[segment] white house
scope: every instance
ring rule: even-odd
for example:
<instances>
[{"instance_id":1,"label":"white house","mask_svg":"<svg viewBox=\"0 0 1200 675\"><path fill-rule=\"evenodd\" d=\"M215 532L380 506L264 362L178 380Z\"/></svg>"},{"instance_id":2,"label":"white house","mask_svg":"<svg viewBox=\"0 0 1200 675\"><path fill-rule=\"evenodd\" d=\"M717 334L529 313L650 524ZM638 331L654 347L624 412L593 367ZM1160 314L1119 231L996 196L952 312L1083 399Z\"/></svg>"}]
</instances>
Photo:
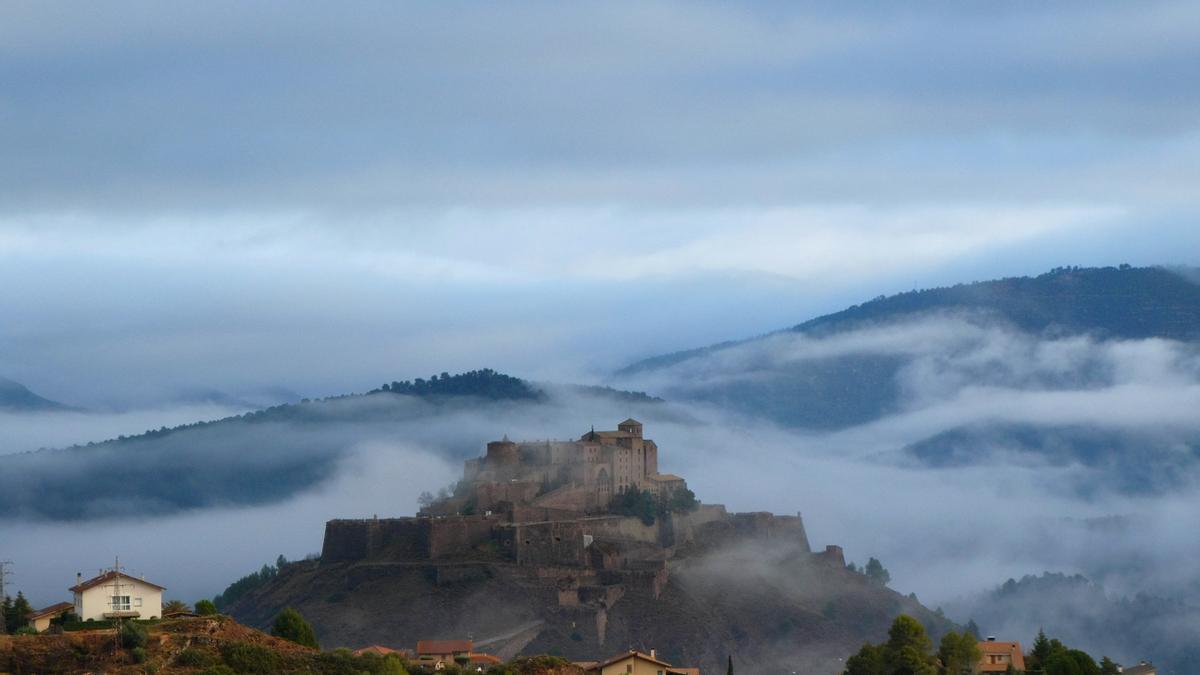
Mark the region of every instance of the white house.
<instances>
[{"instance_id":1,"label":"white house","mask_svg":"<svg viewBox=\"0 0 1200 675\"><path fill-rule=\"evenodd\" d=\"M162 594L165 588L115 570L109 570L85 582L81 575L77 575L77 584L68 590L74 592L74 613L82 620L101 620L119 618L162 618Z\"/></svg>"}]
</instances>

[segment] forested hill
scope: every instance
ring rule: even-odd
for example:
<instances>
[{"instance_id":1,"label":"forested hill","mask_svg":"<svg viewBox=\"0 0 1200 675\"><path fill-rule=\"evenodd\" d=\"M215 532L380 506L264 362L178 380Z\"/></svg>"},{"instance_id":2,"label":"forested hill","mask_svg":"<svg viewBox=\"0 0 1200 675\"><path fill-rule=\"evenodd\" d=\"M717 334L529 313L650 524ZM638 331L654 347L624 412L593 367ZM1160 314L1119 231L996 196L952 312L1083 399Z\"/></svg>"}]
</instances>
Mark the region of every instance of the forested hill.
<instances>
[{"instance_id":1,"label":"forested hill","mask_svg":"<svg viewBox=\"0 0 1200 675\"><path fill-rule=\"evenodd\" d=\"M70 410L71 408L60 403L39 396L20 383L0 377L0 410L34 411L45 410Z\"/></svg>"},{"instance_id":2,"label":"forested hill","mask_svg":"<svg viewBox=\"0 0 1200 675\"><path fill-rule=\"evenodd\" d=\"M1016 277L908 292L872 300L835 313L814 318L785 330L819 336L846 331L872 323L891 322L930 313L959 311L987 313L1027 332L1067 334L1085 333L1104 338L1166 338L1187 341L1200 340L1200 285L1189 278L1196 270L1176 271L1160 267L1120 267L1086 268L1058 268L1036 277ZM627 375L671 365L737 344L731 342L649 358L635 363L619 371L617 375Z\"/></svg>"},{"instance_id":3,"label":"forested hill","mask_svg":"<svg viewBox=\"0 0 1200 675\"><path fill-rule=\"evenodd\" d=\"M543 426L545 419L584 417L584 411L605 410L616 419L634 414L647 415L662 402L644 394L597 387L535 384L485 368L457 375L441 374L428 380L396 381L366 394L352 394L277 406L219 420L200 422L66 448L9 455L0 467L0 518L79 520L101 515L159 514L218 505L248 505L282 501L335 476L339 463L363 443L408 444L457 462L478 453L489 434ZM109 485L94 480L95 475L125 475L121 501L114 504Z\"/></svg>"}]
</instances>

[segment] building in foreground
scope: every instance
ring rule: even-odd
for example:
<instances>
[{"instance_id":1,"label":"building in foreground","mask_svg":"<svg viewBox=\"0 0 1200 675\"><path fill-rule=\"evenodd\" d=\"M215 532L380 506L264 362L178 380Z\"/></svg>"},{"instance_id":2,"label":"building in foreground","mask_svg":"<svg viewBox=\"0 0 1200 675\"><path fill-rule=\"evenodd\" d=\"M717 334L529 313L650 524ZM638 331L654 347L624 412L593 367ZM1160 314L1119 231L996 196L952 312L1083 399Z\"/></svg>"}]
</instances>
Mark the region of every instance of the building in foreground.
<instances>
[{"instance_id":1,"label":"building in foreground","mask_svg":"<svg viewBox=\"0 0 1200 675\"><path fill-rule=\"evenodd\" d=\"M162 594L165 588L141 578L136 578L119 571L119 565L85 581L79 574L76 585L68 589L74 593L74 612L80 620L139 619L162 618Z\"/></svg>"},{"instance_id":2,"label":"building in foreground","mask_svg":"<svg viewBox=\"0 0 1200 675\"><path fill-rule=\"evenodd\" d=\"M71 603L65 602L60 602L36 612L28 617L28 624L40 633L49 628L51 621L69 612L73 611L74 607Z\"/></svg>"},{"instance_id":3,"label":"building in foreground","mask_svg":"<svg viewBox=\"0 0 1200 675\"><path fill-rule=\"evenodd\" d=\"M633 650L616 655L602 662L575 662L589 675L700 675L700 670L696 668L688 668L675 666L659 658L654 650L648 654Z\"/></svg>"}]
</instances>

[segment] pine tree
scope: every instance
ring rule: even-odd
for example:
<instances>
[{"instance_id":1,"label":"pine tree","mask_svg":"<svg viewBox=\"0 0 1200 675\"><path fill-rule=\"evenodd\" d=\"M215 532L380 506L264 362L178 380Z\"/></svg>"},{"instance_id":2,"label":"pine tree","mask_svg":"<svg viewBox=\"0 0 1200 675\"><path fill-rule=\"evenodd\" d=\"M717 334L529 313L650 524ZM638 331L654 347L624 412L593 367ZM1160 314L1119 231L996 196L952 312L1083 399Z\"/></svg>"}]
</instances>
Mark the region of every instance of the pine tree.
<instances>
[{"instance_id":1,"label":"pine tree","mask_svg":"<svg viewBox=\"0 0 1200 675\"><path fill-rule=\"evenodd\" d=\"M976 640L980 640L981 631L979 627L972 617L968 622L966 626L966 632L973 636Z\"/></svg>"},{"instance_id":2,"label":"pine tree","mask_svg":"<svg viewBox=\"0 0 1200 675\"><path fill-rule=\"evenodd\" d=\"M1100 665L1100 671L1101 675L1118 675L1121 671L1121 666L1106 656L1103 656Z\"/></svg>"}]
</instances>

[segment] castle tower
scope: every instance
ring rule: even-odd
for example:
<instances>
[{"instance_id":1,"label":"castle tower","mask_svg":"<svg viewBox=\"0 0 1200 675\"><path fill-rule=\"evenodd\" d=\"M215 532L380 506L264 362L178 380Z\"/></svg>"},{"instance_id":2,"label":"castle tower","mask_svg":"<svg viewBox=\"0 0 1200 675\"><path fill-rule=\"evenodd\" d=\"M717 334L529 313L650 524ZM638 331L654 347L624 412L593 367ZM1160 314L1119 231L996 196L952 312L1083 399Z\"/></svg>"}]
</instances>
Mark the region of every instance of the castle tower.
<instances>
[{"instance_id":1,"label":"castle tower","mask_svg":"<svg viewBox=\"0 0 1200 675\"><path fill-rule=\"evenodd\" d=\"M486 456L486 464L493 466L516 465L519 461L519 454L517 444L511 441L506 436L501 440L487 443Z\"/></svg>"},{"instance_id":2,"label":"castle tower","mask_svg":"<svg viewBox=\"0 0 1200 675\"><path fill-rule=\"evenodd\" d=\"M629 418L617 425L619 431L628 433L639 439L643 437L643 424L633 418Z\"/></svg>"}]
</instances>

